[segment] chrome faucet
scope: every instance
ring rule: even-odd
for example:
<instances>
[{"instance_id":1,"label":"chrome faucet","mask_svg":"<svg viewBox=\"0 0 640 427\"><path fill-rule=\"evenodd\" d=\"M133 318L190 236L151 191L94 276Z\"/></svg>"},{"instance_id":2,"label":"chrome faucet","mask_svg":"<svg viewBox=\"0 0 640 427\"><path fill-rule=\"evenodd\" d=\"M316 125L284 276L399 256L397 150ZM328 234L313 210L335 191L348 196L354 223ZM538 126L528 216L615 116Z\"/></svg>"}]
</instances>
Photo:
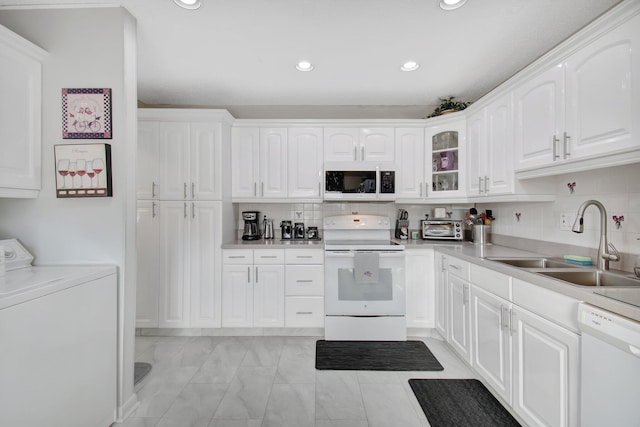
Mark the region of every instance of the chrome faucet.
<instances>
[{"instance_id":1,"label":"chrome faucet","mask_svg":"<svg viewBox=\"0 0 640 427\"><path fill-rule=\"evenodd\" d=\"M573 223L572 231L576 233L583 233L584 229L583 224L583 218L585 210L588 206L593 205L597 207L600 213L600 231L601 231L596 265L599 270L609 270L609 262L612 261L616 262L620 260L619 254L615 247L612 244L608 243L607 236L607 216L605 207L599 202L595 200L588 200L581 205L578 210L576 219L574 225ZM612 253L607 252L610 246L612 250Z\"/></svg>"}]
</instances>

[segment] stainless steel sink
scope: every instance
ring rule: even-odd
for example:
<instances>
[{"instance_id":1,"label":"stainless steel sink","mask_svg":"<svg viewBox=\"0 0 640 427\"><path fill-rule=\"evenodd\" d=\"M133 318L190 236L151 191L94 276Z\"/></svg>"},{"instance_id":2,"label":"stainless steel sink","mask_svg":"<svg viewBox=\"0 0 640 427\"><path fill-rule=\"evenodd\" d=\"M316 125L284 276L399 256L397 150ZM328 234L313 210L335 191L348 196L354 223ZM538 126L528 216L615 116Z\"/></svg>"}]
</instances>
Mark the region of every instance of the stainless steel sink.
<instances>
[{"instance_id":1,"label":"stainless steel sink","mask_svg":"<svg viewBox=\"0 0 640 427\"><path fill-rule=\"evenodd\" d=\"M614 274L604 271L591 269L587 270L578 269L569 271L540 271L535 273L554 278L577 285L584 286L622 287L640 287L640 280L632 277Z\"/></svg>"},{"instance_id":2,"label":"stainless steel sink","mask_svg":"<svg viewBox=\"0 0 640 427\"><path fill-rule=\"evenodd\" d=\"M559 258L546 258L543 257L539 258L489 258L490 260L510 265L515 267L531 269L562 268L575 268L580 266L570 264Z\"/></svg>"}]
</instances>

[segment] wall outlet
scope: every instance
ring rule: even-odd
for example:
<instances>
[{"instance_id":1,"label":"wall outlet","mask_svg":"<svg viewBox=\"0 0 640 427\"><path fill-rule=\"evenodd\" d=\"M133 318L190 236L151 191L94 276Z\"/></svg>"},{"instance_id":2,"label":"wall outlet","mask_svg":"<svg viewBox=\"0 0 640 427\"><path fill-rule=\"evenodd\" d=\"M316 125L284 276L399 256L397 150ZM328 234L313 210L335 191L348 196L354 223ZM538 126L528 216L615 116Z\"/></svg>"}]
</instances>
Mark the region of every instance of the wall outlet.
<instances>
[{"instance_id":1,"label":"wall outlet","mask_svg":"<svg viewBox=\"0 0 640 427\"><path fill-rule=\"evenodd\" d=\"M563 231L571 231L573 224L575 220L575 214L573 213L561 213L560 216L560 230Z\"/></svg>"}]
</instances>

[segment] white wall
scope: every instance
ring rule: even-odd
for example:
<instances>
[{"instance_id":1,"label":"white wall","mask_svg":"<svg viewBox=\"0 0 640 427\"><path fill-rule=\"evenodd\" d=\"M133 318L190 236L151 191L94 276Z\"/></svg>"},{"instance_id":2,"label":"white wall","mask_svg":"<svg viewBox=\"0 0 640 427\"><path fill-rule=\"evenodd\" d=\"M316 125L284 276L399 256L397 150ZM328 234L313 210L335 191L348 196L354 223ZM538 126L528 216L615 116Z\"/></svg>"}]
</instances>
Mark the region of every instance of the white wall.
<instances>
[{"instance_id":1,"label":"white wall","mask_svg":"<svg viewBox=\"0 0 640 427\"><path fill-rule=\"evenodd\" d=\"M635 256L640 255L640 163L625 166L561 175L553 177L556 201L552 203L509 203L480 205L478 209L492 209L497 220L491 225L493 233L591 248L598 248L600 232L600 217L596 207L587 208L584 219L584 233L580 234L569 231L560 230L560 213L571 213L573 219L579 207L585 200L594 199L603 203L607 211L608 238L620 252L632 255L626 256L623 263L611 263L611 268L632 271ZM617 229L612 219L613 215L624 216L621 228ZM574 194L570 193L567 183L576 183ZM520 221L516 217L515 212L520 213Z\"/></svg>"},{"instance_id":2,"label":"white wall","mask_svg":"<svg viewBox=\"0 0 640 427\"><path fill-rule=\"evenodd\" d=\"M133 359L135 304L135 176L136 130L135 21L124 9L115 7L84 9L25 9L0 11L0 23L49 52L43 65L42 152L42 190L38 198L32 200L0 199L0 238L18 238L35 256L35 264L113 264L119 266L119 327L122 332L119 338L119 405L133 404ZM112 150L113 198L56 199L55 192L54 145L64 143L111 143ZM97 87L112 88L113 140L62 140L61 88L92 88Z\"/></svg>"}]
</instances>

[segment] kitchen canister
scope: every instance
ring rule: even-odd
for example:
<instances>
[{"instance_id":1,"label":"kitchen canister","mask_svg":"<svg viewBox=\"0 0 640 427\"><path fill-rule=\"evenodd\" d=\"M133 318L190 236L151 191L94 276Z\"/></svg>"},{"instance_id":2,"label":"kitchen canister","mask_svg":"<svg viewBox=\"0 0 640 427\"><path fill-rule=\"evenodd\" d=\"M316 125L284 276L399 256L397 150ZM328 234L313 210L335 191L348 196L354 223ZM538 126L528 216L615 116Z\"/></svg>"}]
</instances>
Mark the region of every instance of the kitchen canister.
<instances>
[{"instance_id":1,"label":"kitchen canister","mask_svg":"<svg viewBox=\"0 0 640 427\"><path fill-rule=\"evenodd\" d=\"M475 224L473 226L473 242L480 245L489 244L491 243L491 225Z\"/></svg>"}]
</instances>

